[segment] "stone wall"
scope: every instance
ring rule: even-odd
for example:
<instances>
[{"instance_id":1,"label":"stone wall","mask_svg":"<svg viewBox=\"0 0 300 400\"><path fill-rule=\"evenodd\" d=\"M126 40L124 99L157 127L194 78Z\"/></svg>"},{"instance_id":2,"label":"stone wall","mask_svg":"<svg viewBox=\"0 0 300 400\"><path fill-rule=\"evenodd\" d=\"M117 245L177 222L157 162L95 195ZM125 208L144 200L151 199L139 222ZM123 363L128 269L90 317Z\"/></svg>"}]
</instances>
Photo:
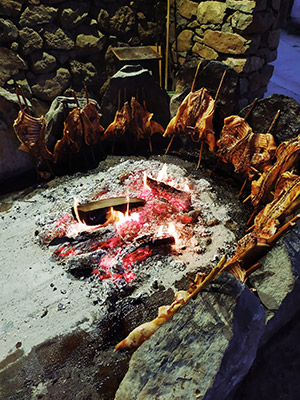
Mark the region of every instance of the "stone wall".
<instances>
[{"instance_id":1,"label":"stone wall","mask_svg":"<svg viewBox=\"0 0 300 400\"><path fill-rule=\"evenodd\" d=\"M217 60L233 67L240 75L240 99L241 107L247 104L254 98L263 96L273 72L273 66L268 64L277 58L277 49L280 38L280 29L286 17L285 10L289 0L240 0L206 1L175 0L171 14L173 19L171 31L172 51L173 62L179 66L192 58Z\"/></svg>"},{"instance_id":2,"label":"stone wall","mask_svg":"<svg viewBox=\"0 0 300 400\"><path fill-rule=\"evenodd\" d=\"M143 0L139 1L117 0L1 0L0 9L0 86L9 91L14 91L16 84L21 85L26 95L30 99L37 115L41 114L58 95L69 95L71 87L77 92L81 92L85 83L91 96L98 99L108 77L112 75L109 69L115 63L110 50L111 46L140 45L154 44L158 42L165 25L165 1L155 0Z\"/></svg>"}]
</instances>

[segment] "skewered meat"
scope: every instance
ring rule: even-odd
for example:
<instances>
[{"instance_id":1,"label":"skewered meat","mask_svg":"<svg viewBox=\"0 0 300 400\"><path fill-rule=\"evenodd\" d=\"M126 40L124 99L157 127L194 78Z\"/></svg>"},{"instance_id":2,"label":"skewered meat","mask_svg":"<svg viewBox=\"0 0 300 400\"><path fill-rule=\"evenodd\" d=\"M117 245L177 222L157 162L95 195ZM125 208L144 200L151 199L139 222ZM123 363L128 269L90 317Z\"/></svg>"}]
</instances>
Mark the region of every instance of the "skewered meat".
<instances>
[{"instance_id":1,"label":"skewered meat","mask_svg":"<svg viewBox=\"0 0 300 400\"><path fill-rule=\"evenodd\" d=\"M159 133L163 134L164 130L160 124L152 120L153 114L148 111L134 98L132 97L131 102L132 129L133 133L137 140L145 139L149 139L154 133Z\"/></svg>"},{"instance_id":2,"label":"skewered meat","mask_svg":"<svg viewBox=\"0 0 300 400\"><path fill-rule=\"evenodd\" d=\"M253 133L251 128L245 120L238 116L234 115L229 117L225 118L223 127L220 138L217 143L218 149L217 154L222 161L233 164L235 172L247 175L248 179L251 181L257 172L263 172L272 165L272 160L275 156L276 146L273 136L269 133L263 134L257 133Z\"/></svg>"},{"instance_id":3,"label":"skewered meat","mask_svg":"<svg viewBox=\"0 0 300 400\"><path fill-rule=\"evenodd\" d=\"M88 100L86 104L81 111L81 115L83 126L85 143L89 146L98 144L101 140L103 135L104 129L100 123L100 116L98 112L95 103Z\"/></svg>"},{"instance_id":4,"label":"skewered meat","mask_svg":"<svg viewBox=\"0 0 300 400\"><path fill-rule=\"evenodd\" d=\"M131 111L128 102L125 102L125 103L121 110L118 110L115 115L114 121L108 126L104 133L103 138L104 139L111 137L119 138L125 135L126 131L129 131L131 127Z\"/></svg>"},{"instance_id":5,"label":"skewered meat","mask_svg":"<svg viewBox=\"0 0 300 400\"><path fill-rule=\"evenodd\" d=\"M60 161L68 154L75 154L79 152L83 146L84 136L83 126L81 118L81 113L79 108L74 108L68 115L64 124L63 137L55 143L54 152L54 159L56 163Z\"/></svg>"},{"instance_id":6,"label":"skewered meat","mask_svg":"<svg viewBox=\"0 0 300 400\"><path fill-rule=\"evenodd\" d=\"M15 132L21 144L19 147L20 150L30 153L36 160L47 160L49 161L53 159L53 156L46 147L45 140L46 122L44 116L38 118L31 116L22 109L18 112L18 116L13 125Z\"/></svg>"},{"instance_id":7,"label":"skewered meat","mask_svg":"<svg viewBox=\"0 0 300 400\"><path fill-rule=\"evenodd\" d=\"M265 203L270 194L274 187L275 183L280 175L287 171L295 166L300 157L300 134L298 136L288 141L282 142L278 147L275 154L276 160L273 166L264 172L257 180L252 182L251 189L251 200L254 207L257 208L261 204Z\"/></svg>"}]
</instances>

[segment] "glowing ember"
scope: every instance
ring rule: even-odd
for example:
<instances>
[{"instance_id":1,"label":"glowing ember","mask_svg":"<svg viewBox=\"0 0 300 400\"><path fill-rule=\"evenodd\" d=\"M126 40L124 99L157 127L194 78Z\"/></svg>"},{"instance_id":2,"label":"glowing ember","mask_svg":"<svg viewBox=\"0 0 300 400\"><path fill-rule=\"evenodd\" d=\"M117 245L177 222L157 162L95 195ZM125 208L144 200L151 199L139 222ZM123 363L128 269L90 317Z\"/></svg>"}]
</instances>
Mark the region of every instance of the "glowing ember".
<instances>
[{"instance_id":1,"label":"glowing ember","mask_svg":"<svg viewBox=\"0 0 300 400\"><path fill-rule=\"evenodd\" d=\"M146 201L145 205L137 208L134 212L130 212L129 205L129 196L127 196L127 204L126 211L122 212L112 207L107 212L105 225L90 226L81 220L78 210L78 201L75 197L73 207L77 222L70 216L64 215L56 222L56 226L60 231L60 237L66 236L72 238L72 242L62 246L55 251L55 255L59 258L64 258L86 254L93 254L92 259L97 260L98 266L94 265L93 274L102 279L110 279L114 282L122 281L127 283L135 278L134 266L152 255L155 246L177 244L184 241L183 234L186 240L193 235L193 229L186 226L183 233L182 226L191 222L192 218L186 214L191 208L189 189L187 183L183 190L177 189L165 182L174 183L174 179L167 174L167 167L165 163L155 179L148 177L146 170L128 176L129 182L125 187L130 193ZM113 236L104 241L98 240L101 236L101 229L110 226L109 230ZM80 241L80 235L84 232L97 231L90 236L85 236ZM129 246L136 248L129 252Z\"/></svg>"}]
</instances>

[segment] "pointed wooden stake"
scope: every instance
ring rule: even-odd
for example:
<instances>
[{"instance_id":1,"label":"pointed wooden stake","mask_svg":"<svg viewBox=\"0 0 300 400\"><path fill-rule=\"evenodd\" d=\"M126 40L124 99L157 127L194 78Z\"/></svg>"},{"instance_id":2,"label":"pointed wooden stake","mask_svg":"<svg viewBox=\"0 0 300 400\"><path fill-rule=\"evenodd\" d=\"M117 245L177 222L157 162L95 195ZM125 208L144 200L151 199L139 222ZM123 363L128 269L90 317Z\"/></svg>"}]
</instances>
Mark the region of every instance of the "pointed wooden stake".
<instances>
[{"instance_id":1,"label":"pointed wooden stake","mask_svg":"<svg viewBox=\"0 0 300 400\"><path fill-rule=\"evenodd\" d=\"M197 167L197 169L199 169L201 161L202 156L203 146L204 142L202 141L201 140L199 155Z\"/></svg>"},{"instance_id":2,"label":"pointed wooden stake","mask_svg":"<svg viewBox=\"0 0 300 400\"><path fill-rule=\"evenodd\" d=\"M245 122L246 120L249 116L254 108L254 106L255 106L258 99L259 98L255 98L250 107L247 113L244 118Z\"/></svg>"},{"instance_id":3,"label":"pointed wooden stake","mask_svg":"<svg viewBox=\"0 0 300 400\"><path fill-rule=\"evenodd\" d=\"M227 70L225 69L221 78L216 94L214 101L216 102L220 92L220 90L222 86Z\"/></svg>"},{"instance_id":4,"label":"pointed wooden stake","mask_svg":"<svg viewBox=\"0 0 300 400\"><path fill-rule=\"evenodd\" d=\"M175 137L175 135L174 133L170 140L169 144L165 152L165 155L168 153L172 143Z\"/></svg>"},{"instance_id":5,"label":"pointed wooden stake","mask_svg":"<svg viewBox=\"0 0 300 400\"><path fill-rule=\"evenodd\" d=\"M194 92L195 90L196 81L198 76L200 67L201 65L201 61L200 61L197 66L195 74L193 80L191 88L191 92Z\"/></svg>"},{"instance_id":6,"label":"pointed wooden stake","mask_svg":"<svg viewBox=\"0 0 300 400\"><path fill-rule=\"evenodd\" d=\"M282 110L278 110L267 132L268 133L270 133L274 126L280 114L280 111Z\"/></svg>"},{"instance_id":7,"label":"pointed wooden stake","mask_svg":"<svg viewBox=\"0 0 300 400\"><path fill-rule=\"evenodd\" d=\"M247 181L247 177L244 181L242 186L237 197L239 200L241 196L246 185L248 180Z\"/></svg>"}]
</instances>

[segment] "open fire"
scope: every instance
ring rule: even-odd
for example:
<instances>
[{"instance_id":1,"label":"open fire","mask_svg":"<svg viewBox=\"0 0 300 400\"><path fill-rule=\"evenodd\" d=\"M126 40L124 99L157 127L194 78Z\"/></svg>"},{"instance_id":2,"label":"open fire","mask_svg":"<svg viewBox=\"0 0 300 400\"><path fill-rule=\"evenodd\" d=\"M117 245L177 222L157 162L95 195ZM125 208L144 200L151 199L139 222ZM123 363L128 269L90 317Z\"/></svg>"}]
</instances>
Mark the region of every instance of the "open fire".
<instances>
[{"instance_id":1,"label":"open fire","mask_svg":"<svg viewBox=\"0 0 300 400\"><path fill-rule=\"evenodd\" d=\"M141 264L147 264L147 259L157 256L161 258L168 256L181 260L183 271L190 263L195 268L209 263L211 256L209 248L219 249L223 247L220 254L225 251L224 246L234 240L233 234L220 223L204 201L210 190L208 182L203 180L197 182L184 176L184 170L174 166L155 162L139 161L130 166L125 163L123 167L117 167L110 172L119 174L109 186L100 185L85 203L74 198L73 212L62 214L48 225L46 231L42 235L42 243L55 246L54 256L58 262L67 262L69 267L80 259L82 263L89 266L83 276L93 275L101 280L109 279L114 282L118 287L122 287L135 279ZM93 209L93 219L98 220L97 212L101 215L103 223L96 225L87 224L79 212L83 209ZM224 207L220 207L218 211L220 217L225 220L229 220ZM212 236L216 237L212 246ZM119 204L116 207L109 204Z\"/></svg>"}]
</instances>

